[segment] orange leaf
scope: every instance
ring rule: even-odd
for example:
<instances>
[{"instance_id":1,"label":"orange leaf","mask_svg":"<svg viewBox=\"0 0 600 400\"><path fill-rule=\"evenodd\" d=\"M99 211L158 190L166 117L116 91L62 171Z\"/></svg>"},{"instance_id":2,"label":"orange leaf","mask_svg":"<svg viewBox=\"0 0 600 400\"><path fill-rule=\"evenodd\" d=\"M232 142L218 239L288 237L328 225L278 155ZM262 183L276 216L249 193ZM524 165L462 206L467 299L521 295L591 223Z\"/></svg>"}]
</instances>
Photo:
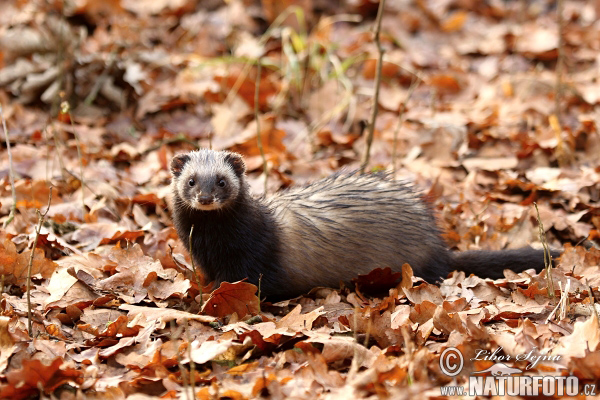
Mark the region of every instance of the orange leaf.
<instances>
[{"instance_id":1,"label":"orange leaf","mask_svg":"<svg viewBox=\"0 0 600 400\"><path fill-rule=\"evenodd\" d=\"M81 383L83 372L70 368L61 369L60 367L64 361L60 358L56 358L49 366L44 365L42 362L36 359L32 360L23 359L22 364L22 368L18 370L12 370L5 375L8 383L0 387L0 398L7 399L23 399L38 395L41 388L47 395L51 393L58 387L68 382L72 382Z\"/></svg>"},{"instance_id":2,"label":"orange leaf","mask_svg":"<svg viewBox=\"0 0 600 400\"><path fill-rule=\"evenodd\" d=\"M246 282L239 281L234 283L223 282L218 289L213 292L202 308L202 312L209 315L217 317L224 317L236 313L241 318L251 315L257 314L259 309L259 300L256 294L257 290L256 286Z\"/></svg>"},{"instance_id":3,"label":"orange leaf","mask_svg":"<svg viewBox=\"0 0 600 400\"><path fill-rule=\"evenodd\" d=\"M461 88L460 84L455 77L448 75L439 74L431 76L428 83L432 86L436 87L439 93L444 94L455 94L460 92Z\"/></svg>"},{"instance_id":4,"label":"orange leaf","mask_svg":"<svg viewBox=\"0 0 600 400\"><path fill-rule=\"evenodd\" d=\"M122 232L118 231L110 238L104 238L100 243L101 245L106 244L115 243L122 240L126 240L132 242L133 242L144 235L144 231L128 231Z\"/></svg>"},{"instance_id":5,"label":"orange leaf","mask_svg":"<svg viewBox=\"0 0 600 400\"><path fill-rule=\"evenodd\" d=\"M465 10L459 10L451 15L450 17L443 21L441 25L441 29L447 32L453 32L458 31L462 29L466 21L468 14Z\"/></svg>"},{"instance_id":6,"label":"orange leaf","mask_svg":"<svg viewBox=\"0 0 600 400\"><path fill-rule=\"evenodd\" d=\"M392 273L392 270L388 267L384 268L377 268L373 270L366 275L359 275L353 281L361 291L369 293L380 293L395 287L397 283L402 277L402 272L396 272Z\"/></svg>"},{"instance_id":7,"label":"orange leaf","mask_svg":"<svg viewBox=\"0 0 600 400\"><path fill-rule=\"evenodd\" d=\"M15 245L4 232L0 236L0 274L5 276L8 282L23 286L27 283L27 273L31 251L28 250L18 254ZM32 265L32 276L39 274L44 278L49 278L55 270L57 266L54 262L46 258L43 250L36 248L34 254Z\"/></svg>"},{"instance_id":8,"label":"orange leaf","mask_svg":"<svg viewBox=\"0 0 600 400\"><path fill-rule=\"evenodd\" d=\"M362 74L364 78L370 80L374 79L376 75L377 63L377 59L369 59L364 62L362 70ZM400 68L397 64L390 62L384 61L382 65L382 69L381 73L383 78L393 78L397 76L400 72Z\"/></svg>"}]
</instances>

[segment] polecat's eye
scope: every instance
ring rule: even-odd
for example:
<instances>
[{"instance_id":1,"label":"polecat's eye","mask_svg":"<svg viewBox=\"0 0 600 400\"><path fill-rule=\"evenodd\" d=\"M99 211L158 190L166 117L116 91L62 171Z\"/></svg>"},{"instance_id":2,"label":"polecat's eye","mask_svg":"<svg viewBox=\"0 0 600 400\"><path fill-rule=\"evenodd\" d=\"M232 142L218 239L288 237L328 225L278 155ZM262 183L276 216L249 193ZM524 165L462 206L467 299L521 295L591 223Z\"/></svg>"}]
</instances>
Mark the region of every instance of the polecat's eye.
<instances>
[{"instance_id":1,"label":"polecat's eye","mask_svg":"<svg viewBox=\"0 0 600 400\"><path fill-rule=\"evenodd\" d=\"M218 186L222 188L226 186L226 181L223 179L222 179L218 182Z\"/></svg>"},{"instance_id":2,"label":"polecat's eye","mask_svg":"<svg viewBox=\"0 0 600 400\"><path fill-rule=\"evenodd\" d=\"M195 184L196 183L194 179L192 178L190 178L188 182L188 185L191 187L193 187Z\"/></svg>"}]
</instances>

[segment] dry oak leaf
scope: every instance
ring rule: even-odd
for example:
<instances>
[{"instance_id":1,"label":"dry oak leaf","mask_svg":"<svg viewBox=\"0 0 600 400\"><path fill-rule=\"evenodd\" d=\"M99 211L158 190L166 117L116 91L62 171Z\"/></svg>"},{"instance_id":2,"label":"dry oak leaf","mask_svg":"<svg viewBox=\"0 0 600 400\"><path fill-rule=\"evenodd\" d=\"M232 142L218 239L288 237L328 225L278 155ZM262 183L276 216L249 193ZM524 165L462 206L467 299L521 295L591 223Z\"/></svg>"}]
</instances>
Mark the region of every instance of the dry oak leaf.
<instances>
[{"instance_id":1,"label":"dry oak leaf","mask_svg":"<svg viewBox=\"0 0 600 400\"><path fill-rule=\"evenodd\" d=\"M575 322L572 334L564 337L560 338L559 343L554 348L552 352L553 355L560 355L567 358L583 358L590 352L594 352L600 349L600 334L598 318L596 313L592 313L591 317L584 321L579 321Z\"/></svg>"},{"instance_id":2,"label":"dry oak leaf","mask_svg":"<svg viewBox=\"0 0 600 400\"><path fill-rule=\"evenodd\" d=\"M116 243L122 240L126 240L130 242L134 242L140 237L144 236L144 231L139 230L137 231L124 231L126 232L117 231L112 237L108 238L103 238L99 245L107 244Z\"/></svg>"},{"instance_id":3,"label":"dry oak leaf","mask_svg":"<svg viewBox=\"0 0 600 400\"><path fill-rule=\"evenodd\" d=\"M6 374L7 384L0 386L0 398L13 400L24 399L39 395L40 389L46 394L50 394L58 387L68 382L81 383L83 378L83 372L70 368L61 369L60 367L63 363L62 358L57 358L48 366L44 365L40 360L22 360L22 369L12 370Z\"/></svg>"},{"instance_id":4,"label":"dry oak leaf","mask_svg":"<svg viewBox=\"0 0 600 400\"><path fill-rule=\"evenodd\" d=\"M310 312L303 314L301 314L302 305L298 305L290 312L278 321L276 323L276 328L286 328L294 332L298 332L304 330L311 330L313 323L317 318L325 313L322 306Z\"/></svg>"},{"instance_id":5,"label":"dry oak leaf","mask_svg":"<svg viewBox=\"0 0 600 400\"><path fill-rule=\"evenodd\" d=\"M248 372L254 371L259 365L259 361L254 361L256 362L251 362L242 364L234 367L228 370L226 374L234 375L238 375L240 376Z\"/></svg>"},{"instance_id":6,"label":"dry oak leaf","mask_svg":"<svg viewBox=\"0 0 600 400\"><path fill-rule=\"evenodd\" d=\"M16 350L15 344L15 340L10 332L9 327L10 318L6 316L0 316L0 373L4 372L8 365L8 361L10 357Z\"/></svg>"},{"instance_id":7,"label":"dry oak leaf","mask_svg":"<svg viewBox=\"0 0 600 400\"><path fill-rule=\"evenodd\" d=\"M58 261L59 268L52 276L46 288L50 294L43 302L44 308L50 307L55 308L66 308L64 307L75 305L83 309L90 304L100 296L92 292L88 285L77 279L77 273L82 274L87 271L81 269L75 273L75 267L70 267L69 264L65 264L64 261L74 258L81 259L82 261L91 260L85 256L71 256ZM99 269L94 272L100 273Z\"/></svg>"},{"instance_id":8,"label":"dry oak leaf","mask_svg":"<svg viewBox=\"0 0 600 400\"><path fill-rule=\"evenodd\" d=\"M572 358L569 363L568 367L569 371L572 371L572 374L577 376L580 379L593 380L597 381L600 377L600 351L597 351L586 354L584 358Z\"/></svg>"},{"instance_id":9,"label":"dry oak leaf","mask_svg":"<svg viewBox=\"0 0 600 400\"><path fill-rule=\"evenodd\" d=\"M402 272L393 272L389 266L384 268L376 268L365 275L358 275L358 277L353 279L352 281L363 293L374 294L387 292L390 289L395 287L402 277Z\"/></svg>"},{"instance_id":10,"label":"dry oak leaf","mask_svg":"<svg viewBox=\"0 0 600 400\"><path fill-rule=\"evenodd\" d=\"M98 337L109 338L113 338L132 337L137 335L142 327L138 325L132 326L133 327L128 326L129 320L126 316L122 315L115 320L103 326L97 327L87 323L78 325L78 329L86 332Z\"/></svg>"},{"instance_id":11,"label":"dry oak leaf","mask_svg":"<svg viewBox=\"0 0 600 400\"><path fill-rule=\"evenodd\" d=\"M440 74L436 75L432 75L428 80L427 84L436 88L440 94L455 94L461 91L462 87L456 77L449 75Z\"/></svg>"},{"instance_id":12,"label":"dry oak leaf","mask_svg":"<svg viewBox=\"0 0 600 400\"><path fill-rule=\"evenodd\" d=\"M196 321L203 323L209 323L215 321L217 318L210 316L193 314L183 311L164 308L146 307L127 304L123 304L118 308L120 309L128 311L128 316L134 318L140 315L147 321L160 321L160 323L157 327L157 329L164 329L167 323L171 321L175 321L177 325L185 323L185 320Z\"/></svg>"},{"instance_id":13,"label":"dry oak leaf","mask_svg":"<svg viewBox=\"0 0 600 400\"><path fill-rule=\"evenodd\" d=\"M96 222L84 224L78 230L73 233L72 240L78 243L78 247L84 251L88 251L96 249L100 244L115 243L124 240L134 241L143 236L145 232L141 231L134 231L128 230L128 228L117 223Z\"/></svg>"},{"instance_id":14,"label":"dry oak leaf","mask_svg":"<svg viewBox=\"0 0 600 400\"><path fill-rule=\"evenodd\" d=\"M461 333L465 333L466 329L458 313L449 313L445 311L443 307L438 306L434 314L433 319L433 323L435 328L446 334L449 334L455 331L457 331Z\"/></svg>"},{"instance_id":15,"label":"dry oak leaf","mask_svg":"<svg viewBox=\"0 0 600 400\"><path fill-rule=\"evenodd\" d=\"M10 283L23 286L27 283L27 273L29 261L31 255L31 251L27 250L21 253L18 253L15 245L7 236L5 232L0 233L0 275L5 275L5 283ZM45 258L43 250L36 248L34 251L34 255L31 272L32 276L39 275L46 279L50 277L58 265L50 260Z\"/></svg>"},{"instance_id":16,"label":"dry oak leaf","mask_svg":"<svg viewBox=\"0 0 600 400\"><path fill-rule=\"evenodd\" d=\"M410 315L411 307L408 305L402 304L397 306L391 315L391 329L399 329L406 324L411 324ZM437 307L431 303L434 307ZM416 305L415 308L418 306L420 305Z\"/></svg>"},{"instance_id":17,"label":"dry oak leaf","mask_svg":"<svg viewBox=\"0 0 600 400\"><path fill-rule=\"evenodd\" d=\"M165 299L173 295L182 295L187 292L191 285L189 281L183 278L182 274L172 269L164 269L160 262L144 255L140 246L136 244L126 250L116 246L110 251L108 259L116 264L116 274L97 283L100 289L112 291L124 300L128 302L138 303L146 297Z\"/></svg>"},{"instance_id":18,"label":"dry oak leaf","mask_svg":"<svg viewBox=\"0 0 600 400\"><path fill-rule=\"evenodd\" d=\"M201 344L199 340L192 341L190 354L192 361L198 364L202 364L207 362L217 357L222 355L228 351L232 345L233 341L232 340L218 341L203 341ZM184 363L189 362L188 358L181 361Z\"/></svg>"},{"instance_id":19,"label":"dry oak leaf","mask_svg":"<svg viewBox=\"0 0 600 400\"><path fill-rule=\"evenodd\" d=\"M257 349L262 352L268 352L272 351L275 346L279 344L282 335L272 335L269 341L266 341L258 330L254 330L241 333L238 338L243 344L247 337Z\"/></svg>"},{"instance_id":20,"label":"dry oak leaf","mask_svg":"<svg viewBox=\"0 0 600 400\"><path fill-rule=\"evenodd\" d=\"M425 301L429 301L437 305L441 305L443 301L442 295L439 287L438 286L426 283L423 283L418 286L410 288L402 288L407 298L411 303L415 304L419 304Z\"/></svg>"},{"instance_id":21,"label":"dry oak leaf","mask_svg":"<svg viewBox=\"0 0 600 400\"><path fill-rule=\"evenodd\" d=\"M359 367L371 368L374 362L381 350L376 347L369 349L359 343L352 337L334 336L324 333L312 334L310 338L305 341L309 343L319 343L323 345L322 354L328 364L329 363L351 359L358 356Z\"/></svg>"},{"instance_id":22,"label":"dry oak leaf","mask_svg":"<svg viewBox=\"0 0 600 400\"><path fill-rule=\"evenodd\" d=\"M216 290L212 292L209 298L203 306L202 311L205 314L220 318L236 313L240 319L250 315L256 315L259 311L259 300L256 295L257 289L255 285L245 282L239 281L234 283L223 282Z\"/></svg>"}]
</instances>

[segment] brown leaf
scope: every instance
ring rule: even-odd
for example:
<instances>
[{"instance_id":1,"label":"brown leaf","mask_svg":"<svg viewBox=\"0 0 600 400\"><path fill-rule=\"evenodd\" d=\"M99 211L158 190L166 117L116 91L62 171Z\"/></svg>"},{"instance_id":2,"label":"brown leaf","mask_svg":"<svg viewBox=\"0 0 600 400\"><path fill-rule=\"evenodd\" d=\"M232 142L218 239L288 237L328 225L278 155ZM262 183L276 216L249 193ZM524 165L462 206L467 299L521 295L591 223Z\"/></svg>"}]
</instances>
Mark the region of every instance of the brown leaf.
<instances>
[{"instance_id":1,"label":"brown leaf","mask_svg":"<svg viewBox=\"0 0 600 400\"><path fill-rule=\"evenodd\" d=\"M365 275L359 275L351 281L363 292L371 294L377 294L385 292L392 288L396 287L399 280L403 277L403 273L399 272L392 272L391 268L387 267L383 268L377 268Z\"/></svg>"},{"instance_id":2,"label":"brown leaf","mask_svg":"<svg viewBox=\"0 0 600 400\"><path fill-rule=\"evenodd\" d=\"M292 331L299 332L304 330L308 330L312 329L313 322L320 316L324 314L323 307L320 307L308 313L301 314L302 307L298 305L290 312L282 318L276 324L277 328L287 328Z\"/></svg>"},{"instance_id":3,"label":"brown leaf","mask_svg":"<svg viewBox=\"0 0 600 400\"><path fill-rule=\"evenodd\" d=\"M207 362L215 358L224 354L231 348L232 344L232 340L220 341L205 341L201 343L196 339L192 344L190 355L192 361L198 364L202 364Z\"/></svg>"},{"instance_id":4,"label":"brown leaf","mask_svg":"<svg viewBox=\"0 0 600 400\"><path fill-rule=\"evenodd\" d=\"M600 377L600 351L596 351L588 353L583 357L581 358L572 358L569 363L568 367L569 371L570 371L580 379L591 380L597 381Z\"/></svg>"},{"instance_id":5,"label":"brown leaf","mask_svg":"<svg viewBox=\"0 0 600 400\"><path fill-rule=\"evenodd\" d=\"M243 342L246 337L249 337L254 345L262 352L266 352L274 348L273 344L264 340L260 332L256 330L251 331L242 333L239 337L239 340Z\"/></svg>"},{"instance_id":6,"label":"brown leaf","mask_svg":"<svg viewBox=\"0 0 600 400\"><path fill-rule=\"evenodd\" d=\"M323 345L323 349L321 353L324 359L329 363L334 362L338 362L355 357L358 357L359 366L362 367L368 368L372 367L378 352L376 347L375 351L371 351L351 337L342 337L340 336L332 337L328 335L315 335L307 340L308 343L319 343Z\"/></svg>"},{"instance_id":7,"label":"brown leaf","mask_svg":"<svg viewBox=\"0 0 600 400\"><path fill-rule=\"evenodd\" d=\"M368 59L364 61L362 69L362 74L363 78L370 80L374 79L376 74L377 64L377 59ZM400 71L400 66L395 63L384 61L382 65L381 76L388 79L396 77Z\"/></svg>"},{"instance_id":8,"label":"brown leaf","mask_svg":"<svg viewBox=\"0 0 600 400\"><path fill-rule=\"evenodd\" d=\"M161 329L165 324L171 321L175 321L178 324L183 324L185 320L194 321L198 321L204 323L214 322L216 320L214 317L205 315L199 315L179 310L175 310L166 308L146 307L127 304L123 304L118 308L128 311L130 317L135 317L140 316L147 321L153 321L160 320L162 324L160 325Z\"/></svg>"},{"instance_id":9,"label":"brown leaf","mask_svg":"<svg viewBox=\"0 0 600 400\"><path fill-rule=\"evenodd\" d=\"M412 287L413 285L412 279L414 275L412 269L409 264L403 264L402 267L402 279L400 283L397 287L398 291L402 291L402 289L408 289Z\"/></svg>"},{"instance_id":10,"label":"brown leaf","mask_svg":"<svg viewBox=\"0 0 600 400\"><path fill-rule=\"evenodd\" d=\"M117 246L113 247L108 255L108 259L116 265L116 273L110 277L96 282L98 288L115 292L125 301L136 303L148 295L154 298L166 299L172 296L183 296L191 286L190 282L183 278L182 274L172 269L164 269L160 262L144 255L139 244L135 245L127 249L122 249Z\"/></svg>"},{"instance_id":11,"label":"brown leaf","mask_svg":"<svg viewBox=\"0 0 600 400\"><path fill-rule=\"evenodd\" d=\"M102 239L99 244L101 245L106 244L116 243L122 240L125 240L131 242L135 242L138 238L143 237L144 233L143 231L126 231L124 232L118 231L111 236L113 237Z\"/></svg>"},{"instance_id":12,"label":"brown leaf","mask_svg":"<svg viewBox=\"0 0 600 400\"><path fill-rule=\"evenodd\" d=\"M7 236L5 231L0 232L0 275L5 275L5 282L16 284L22 286L26 286L29 262L31 254L31 250L27 250L21 253L18 253L15 245ZM44 278L49 278L58 265L45 257L43 249L35 248L31 271L32 276L40 275Z\"/></svg>"},{"instance_id":13,"label":"brown leaf","mask_svg":"<svg viewBox=\"0 0 600 400\"><path fill-rule=\"evenodd\" d=\"M48 367L38 360L22 360L22 369L12 370L6 374L7 384L0 386L0 398L11 399L25 399L39 394L40 389L47 394L51 393L60 386L68 382L81 383L83 376L83 372L70 368L60 368L63 363L62 358L56 358Z\"/></svg>"},{"instance_id":14,"label":"brown leaf","mask_svg":"<svg viewBox=\"0 0 600 400\"><path fill-rule=\"evenodd\" d=\"M435 304L425 299L423 302L416 304L412 310L411 308L410 316L410 320L417 323L422 324L427 321L433 318L438 306Z\"/></svg>"},{"instance_id":15,"label":"brown leaf","mask_svg":"<svg viewBox=\"0 0 600 400\"><path fill-rule=\"evenodd\" d=\"M458 10L450 16L441 22L441 29L446 32L453 32L458 31L462 29L468 17L468 13L464 10Z\"/></svg>"},{"instance_id":16,"label":"brown leaf","mask_svg":"<svg viewBox=\"0 0 600 400\"><path fill-rule=\"evenodd\" d=\"M16 350L15 340L10 332L9 327L10 318L5 316L0 316L0 373L3 373L6 368L7 368L9 359Z\"/></svg>"},{"instance_id":17,"label":"brown leaf","mask_svg":"<svg viewBox=\"0 0 600 400\"><path fill-rule=\"evenodd\" d=\"M585 357L589 352L593 352L599 350L600 340L600 334L599 323L597 313L594 312L590 318L588 318L584 321L579 321L574 324L573 333L560 339L558 345L554 348L553 353L554 354L562 355L569 358L573 357L578 358Z\"/></svg>"},{"instance_id":18,"label":"brown leaf","mask_svg":"<svg viewBox=\"0 0 600 400\"><path fill-rule=\"evenodd\" d=\"M440 75L432 75L429 79L428 84L436 88L440 94L455 94L461 91L461 86L456 78L452 76L448 75L438 74Z\"/></svg>"},{"instance_id":19,"label":"brown leaf","mask_svg":"<svg viewBox=\"0 0 600 400\"><path fill-rule=\"evenodd\" d=\"M442 295L440 291L440 288L434 285L426 283L422 283L421 285L407 289L403 288L403 290L407 297L410 302L414 304L419 304L424 301L428 301L432 302L437 305L442 305Z\"/></svg>"},{"instance_id":20,"label":"brown leaf","mask_svg":"<svg viewBox=\"0 0 600 400\"><path fill-rule=\"evenodd\" d=\"M220 318L236 313L240 319L250 315L257 315L259 308L259 300L256 295L257 287L249 283L240 281L234 283L222 282L220 287L211 293L210 298L203 304L202 312L208 315Z\"/></svg>"},{"instance_id":21,"label":"brown leaf","mask_svg":"<svg viewBox=\"0 0 600 400\"><path fill-rule=\"evenodd\" d=\"M454 331L457 331L461 333L465 333L466 329L462 321L457 313L447 313L443 307L437 307L435 312L433 318L434 327L439 330L446 334L449 334Z\"/></svg>"},{"instance_id":22,"label":"brown leaf","mask_svg":"<svg viewBox=\"0 0 600 400\"><path fill-rule=\"evenodd\" d=\"M232 368L227 371L228 374L233 375L242 375L248 372L250 372L254 370L258 367L259 363L258 361L254 361L256 362L245 363Z\"/></svg>"}]
</instances>

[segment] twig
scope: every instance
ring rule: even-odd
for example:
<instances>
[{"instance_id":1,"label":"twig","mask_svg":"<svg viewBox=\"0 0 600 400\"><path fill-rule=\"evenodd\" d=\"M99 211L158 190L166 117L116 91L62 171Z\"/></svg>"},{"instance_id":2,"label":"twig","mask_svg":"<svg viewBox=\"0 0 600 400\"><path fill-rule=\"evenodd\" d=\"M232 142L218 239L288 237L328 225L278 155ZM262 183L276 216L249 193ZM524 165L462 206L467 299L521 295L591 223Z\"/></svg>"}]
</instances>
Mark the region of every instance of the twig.
<instances>
[{"instance_id":1,"label":"twig","mask_svg":"<svg viewBox=\"0 0 600 400\"><path fill-rule=\"evenodd\" d=\"M39 236L44 219L47 214L49 210L52 198L52 185L50 188L48 203L46 211L42 214L37 208L36 212L38 216L38 225L37 225L33 244L28 265L27 274L27 297L28 319L28 332L30 337L33 337L32 321L31 298L30 292L31 290L31 284L32 266L35 252Z\"/></svg>"},{"instance_id":2,"label":"twig","mask_svg":"<svg viewBox=\"0 0 600 400\"><path fill-rule=\"evenodd\" d=\"M561 295L559 300L554 308L547 318L545 323L547 323L555 317L556 314L557 320L560 321L566 318L567 312L569 305L569 300L568 296L570 289L570 284L571 280L567 278L567 282L563 291L562 284L560 281L558 282L559 288ZM592 303L592 312L594 312L594 307Z\"/></svg>"},{"instance_id":3,"label":"twig","mask_svg":"<svg viewBox=\"0 0 600 400\"><path fill-rule=\"evenodd\" d=\"M347 380L350 381L355 377L358 370L358 345L359 347L357 326L358 322L358 313L359 309L355 305L354 309L353 320L353 330L354 342L353 355L351 363L347 376Z\"/></svg>"},{"instance_id":4,"label":"twig","mask_svg":"<svg viewBox=\"0 0 600 400\"><path fill-rule=\"evenodd\" d=\"M188 380L184 376L184 369L180 353L178 348L173 348L176 354L178 367L180 372L181 380L183 384L185 395L186 400L190 400L195 399L195 394L191 399L190 397L188 387ZM176 343L180 338L183 330L187 327L187 319L185 319L185 325L179 325L178 329L175 328L174 320L170 320L170 326L171 334L170 343L175 347ZM191 356L191 344L189 341L187 347L188 345L190 359L190 363L192 363ZM192 387L192 395L193 393L193 389Z\"/></svg>"},{"instance_id":5,"label":"twig","mask_svg":"<svg viewBox=\"0 0 600 400\"><path fill-rule=\"evenodd\" d=\"M378 101L381 79L381 75L384 52L384 50L381 44L380 37L381 25L385 3L385 0L380 0L375 25L375 42L377 46L379 55L376 72L375 83L375 88L373 100L373 105L371 117L364 156L360 171L364 173L370 158L370 152L374 134L376 118L378 111Z\"/></svg>"},{"instance_id":6,"label":"twig","mask_svg":"<svg viewBox=\"0 0 600 400\"><path fill-rule=\"evenodd\" d=\"M3 226L4 229L11 223L15 216L17 199L16 194L14 177L14 173L12 157L11 147L5 120L3 113L3 109L0 103L0 116L2 120L2 124L5 136L6 146L7 144L7 150L9 161L9 174L11 186L12 194L12 198L13 202L11 206L9 215Z\"/></svg>"},{"instance_id":7,"label":"twig","mask_svg":"<svg viewBox=\"0 0 600 400\"><path fill-rule=\"evenodd\" d=\"M401 331L404 342L405 352L409 360L409 365L414 365L414 353L415 349L406 325L401 326ZM409 367L407 371L408 373L408 382L410 386L414 380L414 369Z\"/></svg>"},{"instance_id":8,"label":"twig","mask_svg":"<svg viewBox=\"0 0 600 400\"><path fill-rule=\"evenodd\" d=\"M61 113L68 115L76 142L80 168L80 175L79 179L81 186L81 190L82 222L86 221L85 220L86 210L85 203L84 190L86 186L84 179L84 175L83 160L80 143L79 137L76 131L74 124L72 115L70 111L70 105L68 101L63 101L61 104Z\"/></svg>"},{"instance_id":9,"label":"twig","mask_svg":"<svg viewBox=\"0 0 600 400\"><path fill-rule=\"evenodd\" d=\"M405 113L408 103L414 92L419 85L421 81L419 74L415 74L408 90L407 96L404 102L401 106L399 113L397 126L394 132L393 144L392 161L392 171L395 176L397 164L397 147L398 135L402 125L404 121Z\"/></svg>"},{"instance_id":10,"label":"twig","mask_svg":"<svg viewBox=\"0 0 600 400\"><path fill-rule=\"evenodd\" d=\"M544 263L546 272L547 284L547 293L550 298L555 298L554 290L554 286L551 272L552 268L552 256L546 239L545 232L542 221L540 216L538 207L536 202L534 202L535 209L536 209L540 240L542 244L544 252Z\"/></svg>"},{"instance_id":11,"label":"twig","mask_svg":"<svg viewBox=\"0 0 600 400\"><path fill-rule=\"evenodd\" d=\"M258 61L257 74L255 86L254 107L254 111L256 124L258 145L262 159L263 163L264 183L264 191L266 194L267 190L268 172L268 167L263 145L262 141L260 125L259 114L259 95L261 76L261 72L262 66L260 58Z\"/></svg>"},{"instance_id":12,"label":"twig","mask_svg":"<svg viewBox=\"0 0 600 400\"><path fill-rule=\"evenodd\" d=\"M586 280L586 284L588 288L588 292L590 301L590 305L592 310L596 315L596 319L598 324L598 329L600 329L600 319L597 312L595 304L595 299L593 295L591 286L588 283L587 278Z\"/></svg>"},{"instance_id":13,"label":"twig","mask_svg":"<svg viewBox=\"0 0 600 400\"><path fill-rule=\"evenodd\" d=\"M564 66L564 25L563 18L564 0L557 0L557 13L558 35L558 40L557 49L558 51L556 69L555 105L555 115L561 123L561 112L560 105L562 98L563 87L562 82L562 78Z\"/></svg>"},{"instance_id":14,"label":"twig","mask_svg":"<svg viewBox=\"0 0 600 400\"><path fill-rule=\"evenodd\" d=\"M258 313L260 316L261 312L261 284L263 275L262 272L259 276L258 285L258 297L259 301L258 306Z\"/></svg>"},{"instance_id":15,"label":"twig","mask_svg":"<svg viewBox=\"0 0 600 400\"><path fill-rule=\"evenodd\" d=\"M557 49L558 51L556 69L555 98L555 110L553 115L550 115L550 124L557 138L556 157L558 162L561 167L572 163L573 159L572 149L568 143L563 139L562 130L561 105L563 94L563 81L564 60L565 56L564 51L564 22L563 20L564 0L557 0L557 13L558 35L558 40Z\"/></svg>"},{"instance_id":16,"label":"twig","mask_svg":"<svg viewBox=\"0 0 600 400\"><path fill-rule=\"evenodd\" d=\"M193 271L200 295L200 300L199 305L201 310L202 309L203 303L202 294L203 296L202 286L201 286L196 266L194 260L194 258L192 248L192 239L193 235L194 225L192 225L190 230L189 239L188 237L189 251Z\"/></svg>"},{"instance_id":17,"label":"twig","mask_svg":"<svg viewBox=\"0 0 600 400\"><path fill-rule=\"evenodd\" d=\"M189 382L191 389L192 395L193 400L196 398L195 393L196 374L195 363L192 359L192 342L190 334L190 330L188 327L188 321L186 317L183 322L186 329L185 331L186 333L188 344L188 356L190 364L190 371Z\"/></svg>"},{"instance_id":18,"label":"twig","mask_svg":"<svg viewBox=\"0 0 600 400\"><path fill-rule=\"evenodd\" d=\"M53 124L53 126L52 133L54 141L60 168L61 170L61 175L66 182L66 178L65 174L66 168L63 162L62 156L60 148L60 143L57 136L57 130Z\"/></svg>"},{"instance_id":19,"label":"twig","mask_svg":"<svg viewBox=\"0 0 600 400\"><path fill-rule=\"evenodd\" d=\"M372 322L371 313L369 312L366 313L368 319L367 324L367 331L365 336L364 347L368 349L368 345L370 338L372 327Z\"/></svg>"}]
</instances>

